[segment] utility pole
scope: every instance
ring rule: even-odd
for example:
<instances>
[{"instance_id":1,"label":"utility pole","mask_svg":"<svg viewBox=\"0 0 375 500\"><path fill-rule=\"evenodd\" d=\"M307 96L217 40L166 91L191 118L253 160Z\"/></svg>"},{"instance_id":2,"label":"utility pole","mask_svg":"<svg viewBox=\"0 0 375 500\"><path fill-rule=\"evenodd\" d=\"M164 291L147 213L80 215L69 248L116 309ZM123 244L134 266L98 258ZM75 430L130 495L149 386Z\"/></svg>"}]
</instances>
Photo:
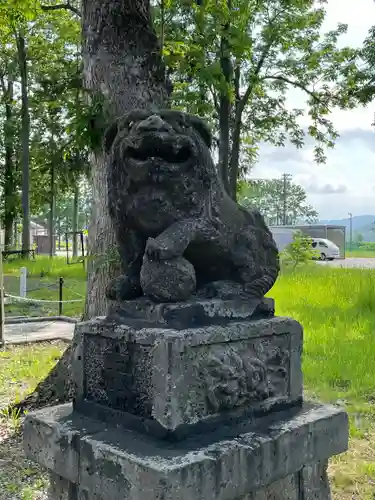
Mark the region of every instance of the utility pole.
<instances>
[{"instance_id":1,"label":"utility pole","mask_svg":"<svg viewBox=\"0 0 375 500\"><path fill-rule=\"evenodd\" d=\"M352 242L353 238L352 229L352 221L353 215L352 213L348 213L349 217L349 223L350 237L349 235L350 241L350 251L352 251Z\"/></svg>"},{"instance_id":2,"label":"utility pole","mask_svg":"<svg viewBox=\"0 0 375 500\"><path fill-rule=\"evenodd\" d=\"M290 181L290 174L288 174L284 173L282 177L283 185L283 190L282 197L283 203L282 222L284 226L287 225L287 214L288 202L287 204L288 198L288 184Z\"/></svg>"}]
</instances>

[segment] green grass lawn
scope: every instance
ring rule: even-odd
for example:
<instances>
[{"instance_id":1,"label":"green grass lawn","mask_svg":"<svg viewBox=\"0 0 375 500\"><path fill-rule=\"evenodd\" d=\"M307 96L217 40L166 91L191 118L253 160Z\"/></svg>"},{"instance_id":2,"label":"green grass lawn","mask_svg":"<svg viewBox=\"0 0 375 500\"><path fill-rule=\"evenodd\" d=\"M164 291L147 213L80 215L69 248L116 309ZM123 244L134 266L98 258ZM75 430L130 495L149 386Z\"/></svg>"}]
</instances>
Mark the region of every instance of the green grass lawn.
<instances>
[{"instance_id":1,"label":"green grass lawn","mask_svg":"<svg viewBox=\"0 0 375 500\"><path fill-rule=\"evenodd\" d=\"M278 315L290 316L301 322L304 327L304 349L303 366L306 393L309 397L344 405L350 413L351 431L350 452L331 460L330 470L335 500L374 500L375 484L375 378L372 373L375 366L375 271L364 269L335 269L312 264L294 272L287 271L282 274L270 294L276 301L276 311ZM63 348L58 345L43 344L38 347L18 347L0 355L0 403L18 399L31 390L53 365ZM85 276L82 266L66 266L63 259L54 259L49 266L47 261L30 263L29 276L40 276L42 271L45 275L43 279L52 281L61 276L76 283L76 291L85 294ZM30 488L30 478L21 471L0 472L0 499L16 498L35 500L39 498L33 489L33 496L17 496L1 497L2 485L5 481L9 489L17 486L19 493L24 487ZM5 415L3 419L9 428L17 425L17 416ZM5 445L2 457L1 430L0 425L0 463L9 452L9 445ZM7 264L6 272L17 274L17 268ZM8 436L4 441L18 449ZM44 487L44 476L37 476L42 478L40 488ZM29 466L21 465L34 471L39 469ZM12 481L12 477L18 477L17 481ZM32 481L38 481L33 475Z\"/></svg>"},{"instance_id":2,"label":"green grass lawn","mask_svg":"<svg viewBox=\"0 0 375 500\"><path fill-rule=\"evenodd\" d=\"M348 251L347 249L346 253L346 257L365 258L375 258L375 251L373 250L356 250Z\"/></svg>"},{"instance_id":3,"label":"green grass lawn","mask_svg":"<svg viewBox=\"0 0 375 500\"><path fill-rule=\"evenodd\" d=\"M375 379L372 374L372 370L375 365L375 271L356 269L329 269L310 265L307 269L293 273L287 273L281 276L270 294L276 301L276 314L293 317L302 323L305 332L304 345L304 370L305 382L310 388L314 388L321 397L337 399L349 398L352 403L356 399L363 404L375 398Z\"/></svg>"},{"instance_id":4,"label":"green grass lawn","mask_svg":"<svg viewBox=\"0 0 375 500\"><path fill-rule=\"evenodd\" d=\"M33 391L38 382L43 379L61 356L67 345L62 342L48 343L14 347L9 347L5 350L0 352L0 409L4 408L0 413L0 500L44 500L48 483L48 474L36 464L27 460L23 452L22 439L22 424L19 413L15 411L11 412L4 410L10 402L17 402L27 394Z\"/></svg>"},{"instance_id":5,"label":"green grass lawn","mask_svg":"<svg viewBox=\"0 0 375 500\"><path fill-rule=\"evenodd\" d=\"M375 379L373 375L375 364L375 271L356 269L332 269L311 265L305 269L290 273L286 273L281 276L270 294L276 301L276 311L278 315L290 316L301 322L304 327L304 348L303 365L305 390L310 397L333 403L339 402L347 408L351 417L351 437L350 452L332 460L330 471L337 500L350 500L354 499L369 500L375 498Z\"/></svg>"},{"instance_id":6,"label":"green grass lawn","mask_svg":"<svg viewBox=\"0 0 375 500\"><path fill-rule=\"evenodd\" d=\"M67 265L65 257L55 257L51 259L47 257L36 257L35 261L31 259L26 261L16 260L4 263L4 282L5 292L14 295L19 295L19 285L20 267L27 267L27 296L36 299L55 301L59 301L59 280L61 276L64 280L63 291L63 301L78 300L78 302L67 302L63 304L63 315L67 316L78 317L82 314L84 307L84 299L86 291L86 271L81 263ZM17 301L7 306L5 313L9 315L22 315L49 316L58 314L58 303L26 303L23 301Z\"/></svg>"}]
</instances>

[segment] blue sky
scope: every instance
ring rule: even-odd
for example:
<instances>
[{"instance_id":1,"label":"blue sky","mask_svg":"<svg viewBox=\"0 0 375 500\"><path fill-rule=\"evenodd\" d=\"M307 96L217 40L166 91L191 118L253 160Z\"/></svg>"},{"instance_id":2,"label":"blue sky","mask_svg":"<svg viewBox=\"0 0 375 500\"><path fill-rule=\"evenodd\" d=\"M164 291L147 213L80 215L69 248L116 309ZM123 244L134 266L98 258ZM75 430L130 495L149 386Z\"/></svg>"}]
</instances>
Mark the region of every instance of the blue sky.
<instances>
[{"instance_id":1,"label":"blue sky","mask_svg":"<svg viewBox=\"0 0 375 500\"><path fill-rule=\"evenodd\" d=\"M371 127L375 112L375 101L371 106L350 111L335 110L331 113L331 118L340 135L333 150L327 151L327 162L323 165L316 165L313 160L313 152L311 147L307 146L297 151L292 145L281 148L275 148L265 145L260 148L260 160L252 173L253 178L270 178L279 177L283 172L292 174L296 182L302 184L307 191L309 201L318 211L322 219L346 218L349 211L354 215L367 214L375 214L375 128ZM343 37L340 44L360 47L370 27L375 24L375 0L328 0L324 32L333 29L340 22L348 24L348 33ZM289 99L291 107L301 107L305 99L301 92L292 90Z\"/></svg>"}]
</instances>

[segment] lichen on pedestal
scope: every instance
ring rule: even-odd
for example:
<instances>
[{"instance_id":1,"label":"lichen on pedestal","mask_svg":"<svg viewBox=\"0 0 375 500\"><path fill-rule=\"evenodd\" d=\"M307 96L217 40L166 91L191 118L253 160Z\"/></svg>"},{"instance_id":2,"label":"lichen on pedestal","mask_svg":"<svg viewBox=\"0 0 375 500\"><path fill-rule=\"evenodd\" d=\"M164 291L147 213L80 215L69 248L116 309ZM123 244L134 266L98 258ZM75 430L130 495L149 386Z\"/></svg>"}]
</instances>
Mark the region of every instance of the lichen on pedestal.
<instances>
[{"instance_id":1,"label":"lichen on pedestal","mask_svg":"<svg viewBox=\"0 0 375 500\"><path fill-rule=\"evenodd\" d=\"M297 322L287 318L270 318L249 321L230 319L201 327L197 326L178 329L162 322L151 327L143 320L139 322L127 320L121 323L109 317L102 320L95 320L78 325L77 332L81 339L80 364L80 383L75 402L77 410L91 416L95 414L115 424L128 428L145 429L156 436L179 440L192 433L207 431L222 423L262 414L302 403L301 351L302 347L302 328ZM174 306L174 321L178 319L178 309ZM150 310L151 315L156 311Z\"/></svg>"}]
</instances>

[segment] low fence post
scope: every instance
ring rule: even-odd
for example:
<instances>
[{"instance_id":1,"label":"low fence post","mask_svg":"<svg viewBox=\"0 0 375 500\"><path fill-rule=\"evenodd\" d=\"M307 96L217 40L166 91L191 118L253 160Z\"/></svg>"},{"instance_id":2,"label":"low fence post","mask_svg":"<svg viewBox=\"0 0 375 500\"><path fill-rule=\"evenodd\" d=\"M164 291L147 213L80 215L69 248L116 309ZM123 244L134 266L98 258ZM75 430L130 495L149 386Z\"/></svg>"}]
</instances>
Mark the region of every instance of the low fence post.
<instances>
[{"instance_id":1,"label":"low fence post","mask_svg":"<svg viewBox=\"0 0 375 500\"><path fill-rule=\"evenodd\" d=\"M63 306L63 287L64 281L63 277L60 277L59 282L59 316L62 316Z\"/></svg>"},{"instance_id":2,"label":"low fence post","mask_svg":"<svg viewBox=\"0 0 375 500\"><path fill-rule=\"evenodd\" d=\"M21 297L25 298L27 294L27 268L23 267L21 268L20 269L20 297Z\"/></svg>"}]
</instances>

